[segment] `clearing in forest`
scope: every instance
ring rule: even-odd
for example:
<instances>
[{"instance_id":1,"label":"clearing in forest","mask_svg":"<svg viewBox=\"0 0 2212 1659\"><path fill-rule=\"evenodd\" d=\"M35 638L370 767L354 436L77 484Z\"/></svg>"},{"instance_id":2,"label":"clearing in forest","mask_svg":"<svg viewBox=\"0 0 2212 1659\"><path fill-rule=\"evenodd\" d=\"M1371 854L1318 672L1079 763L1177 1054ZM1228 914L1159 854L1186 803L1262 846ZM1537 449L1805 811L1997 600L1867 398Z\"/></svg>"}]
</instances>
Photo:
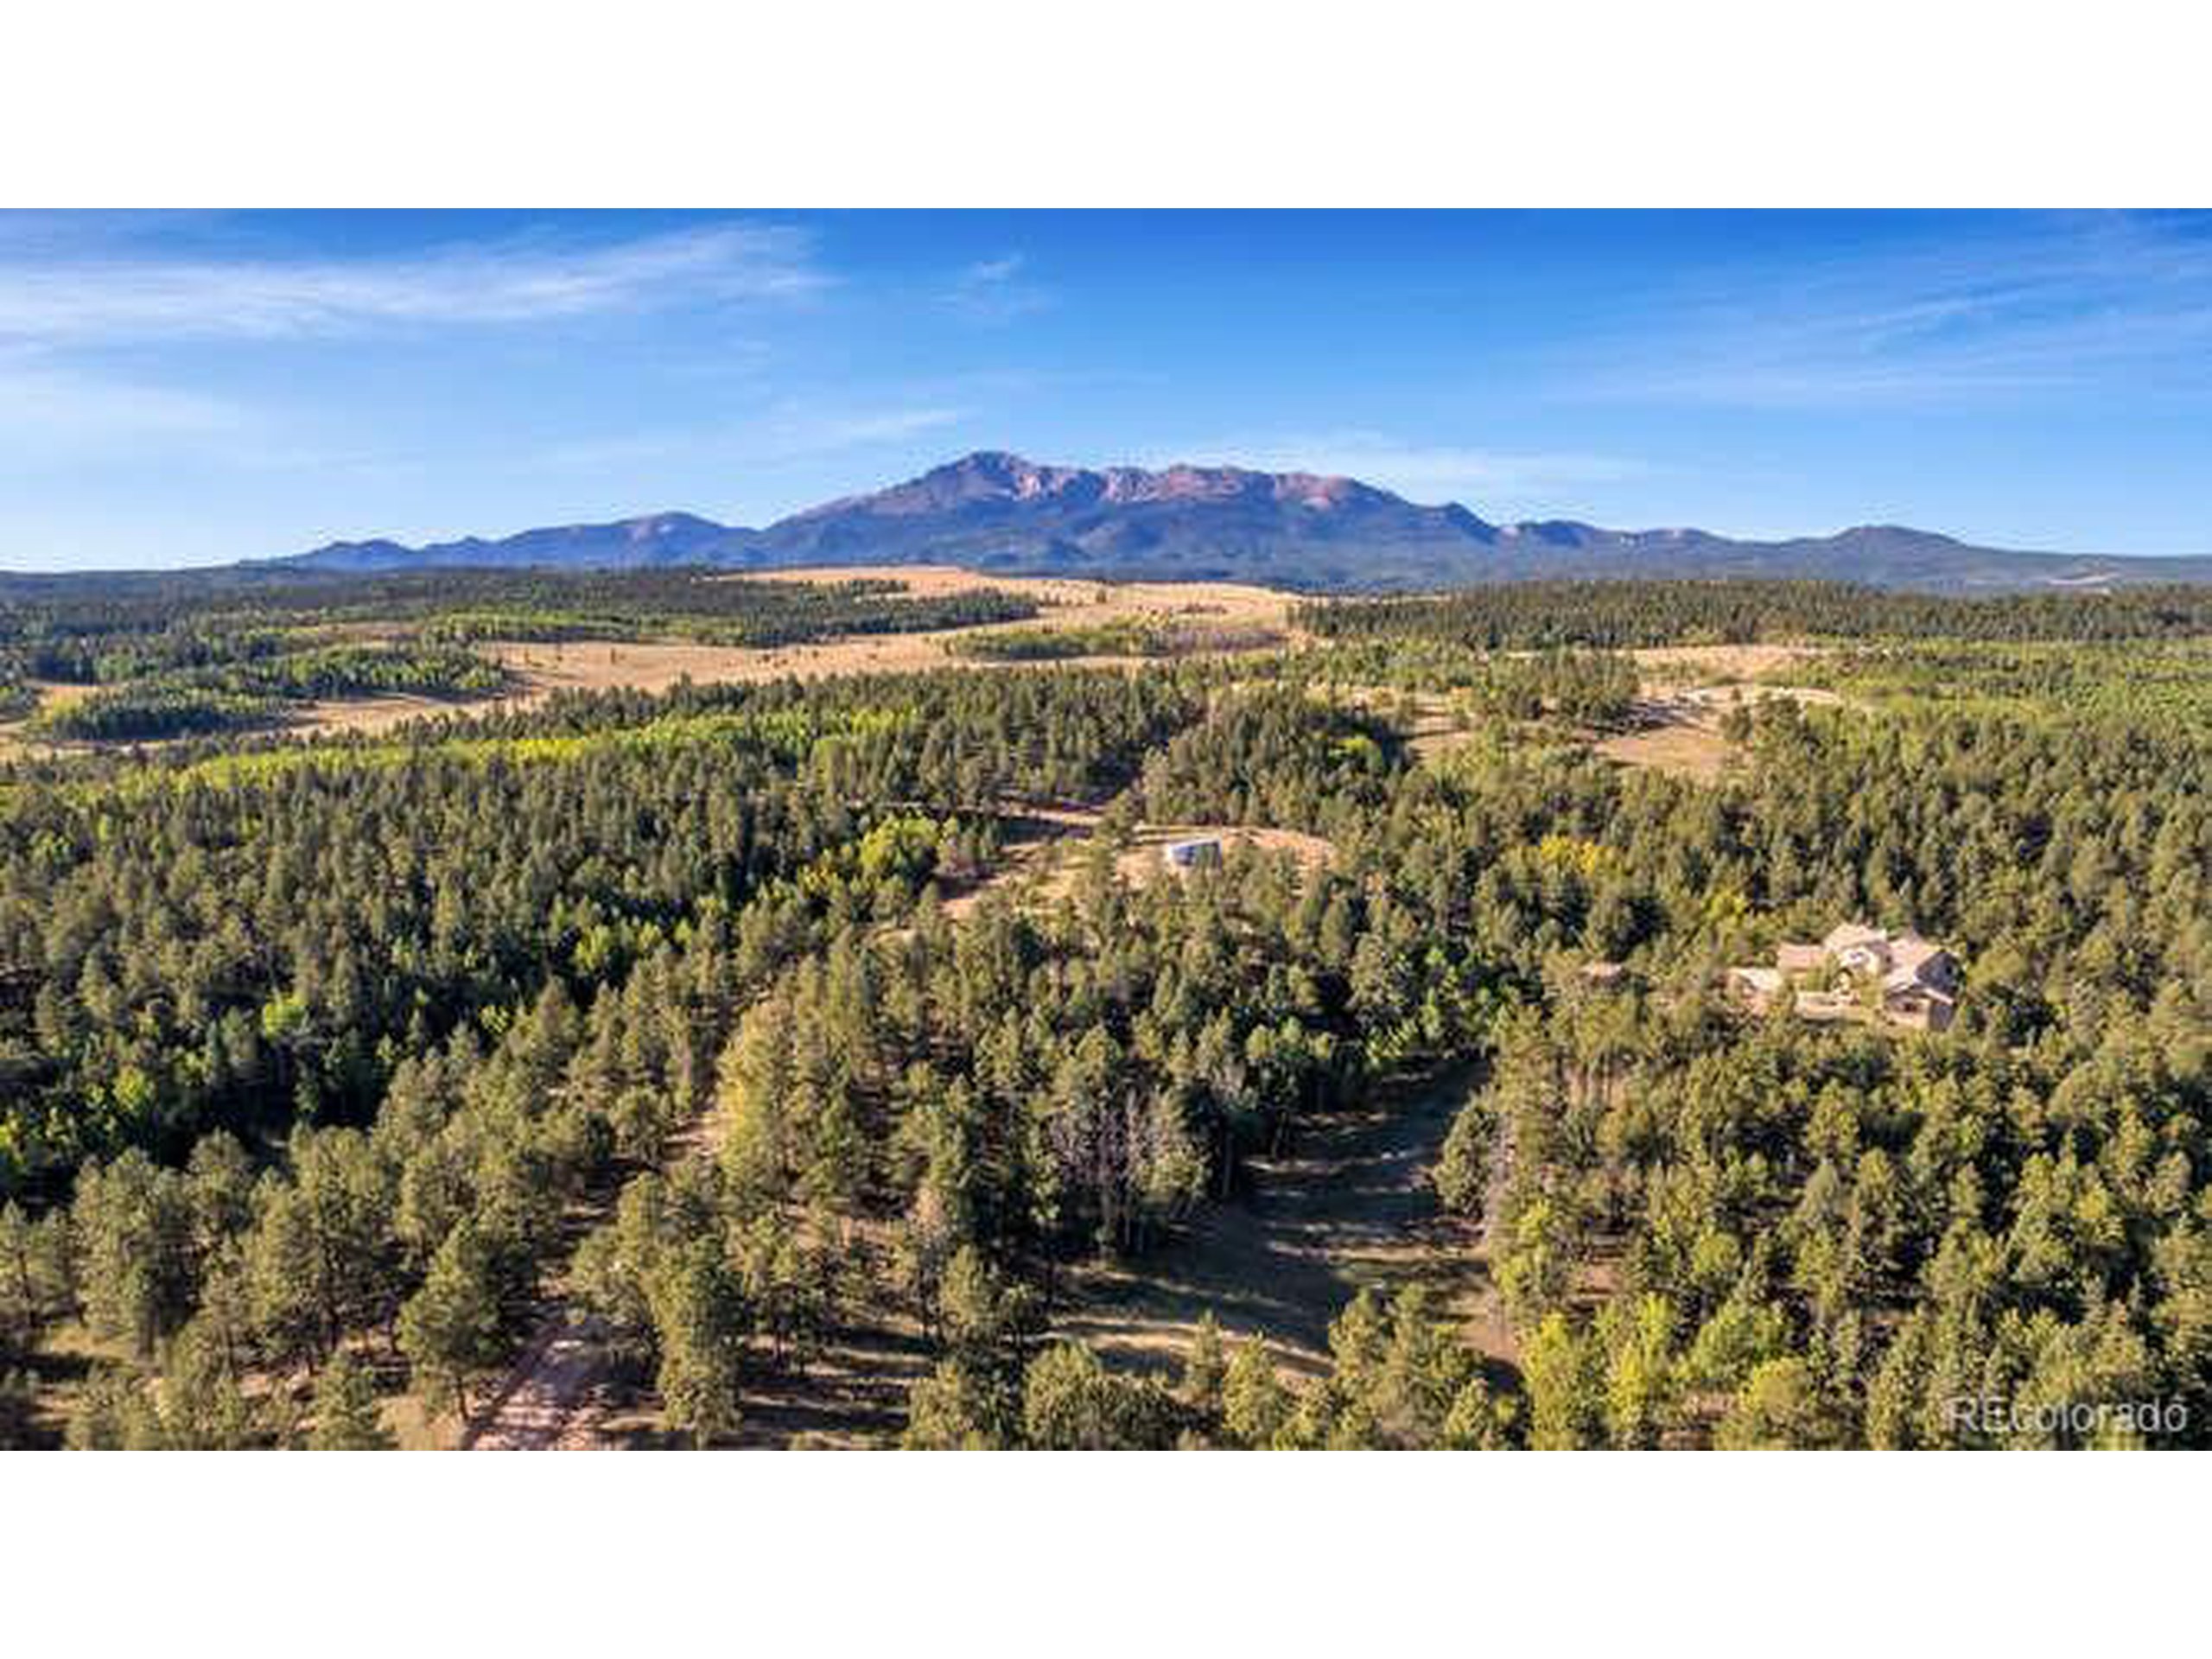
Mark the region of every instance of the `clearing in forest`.
<instances>
[{"instance_id":1,"label":"clearing in forest","mask_svg":"<svg viewBox=\"0 0 2212 1659\"><path fill-rule=\"evenodd\" d=\"M1091 1265L1073 1275L1074 1306L1055 1320L1055 1334L1091 1343L1110 1363L1171 1371L1178 1366L1201 1319L1211 1313L1230 1339L1259 1336L1284 1370L1310 1376L1327 1369L1327 1326L1359 1289L1427 1283L1437 1293L1440 1309L1459 1316L1470 1342L1496 1357L1505 1354L1480 1255L1479 1230L1443 1213L1428 1174L1477 1072L1464 1066L1423 1083L1386 1090L1368 1105L1300 1122L1283 1154L1247 1160L1249 1190L1235 1199L1205 1205L1176 1237L1132 1262Z\"/></svg>"},{"instance_id":2,"label":"clearing in forest","mask_svg":"<svg viewBox=\"0 0 2212 1659\"><path fill-rule=\"evenodd\" d=\"M1020 621L900 633L863 634L785 646L746 647L672 640L485 641L474 647L512 671L521 686L510 696L464 703L401 695L308 704L291 728L306 733L375 733L430 715L507 711L535 705L558 691L628 689L659 694L684 679L703 685L923 671L952 666L988 669L1017 664L954 656L947 646L966 632L1054 632L1124 624L1198 625L1299 638L1291 620L1295 596L1250 585L1216 582L1122 582L991 575L950 565L807 567L743 574L728 579L830 584L866 579L899 582L917 599L986 587L1038 601L1038 616ZM1144 661L1122 655L1062 659L1077 666Z\"/></svg>"},{"instance_id":3,"label":"clearing in forest","mask_svg":"<svg viewBox=\"0 0 2212 1659\"><path fill-rule=\"evenodd\" d=\"M66 707L90 695L94 687L37 680L23 682L36 700L33 715L47 714ZM0 724L0 756L16 754L26 756L49 756L63 752L63 745L24 741L22 732L29 716Z\"/></svg>"},{"instance_id":4,"label":"clearing in forest","mask_svg":"<svg viewBox=\"0 0 2212 1659\"><path fill-rule=\"evenodd\" d=\"M1625 652L1652 681L1678 684L1728 684L1756 682L1780 669L1822 654L1822 647L1803 644L1762 643L1667 646L1635 648Z\"/></svg>"},{"instance_id":5,"label":"clearing in forest","mask_svg":"<svg viewBox=\"0 0 2212 1659\"><path fill-rule=\"evenodd\" d=\"M1294 632L1291 616L1300 601L1295 594L1249 584L1217 582L1109 582L1089 578L1012 576L984 573L954 565L810 567L748 573L734 579L830 584L864 579L899 582L917 598L936 598L982 586L1036 601L1039 615L1024 621L991 625L992 631L1041 630L1170 620L1211 622L1226 626L1268 628L1288 634ZM943 630L933 634L901 637L942 639L961 630Z\"/></svg>"},{"instance_id":6,"label":"clearing in forest","mask_svg":"<svg viewBox=\"0 0 2212 1659\"><path fill-rule=\"evenodd\" d=\"M1807 706L1840 706L1847 700L1822 689L1767 683L1764 677L1821 654L1819 646L1770 644L1662 647L1629 652L1639 665L1640 686L1629 730L1599 737L1592 745L1599 752L1629 766L1648 767L1706 784L1718 783L1738 751L1721 732L1721 718L1734 706L1750 707L1764 698L1783 698Z\"/></svg>"},{"instance_id":7,"label":"clearing in forest","mask_svg":"<svg viewBox=\"0 0 2212 1659\"><path fill-rule=\"evenodd\" d=\"M945 912L956 918L975 909L988 892L1048 905L1072 892L1085 850L1103 820L1102 812L1061 810L1010 814L1002 823L1003 849L1000 867L983 880L945 899ZM1116 875L1125 886L1140 887L1158 877L1180 874L1169 868L1163 854L1169 845L1191 841L1215 842L1224 853L1237 846L1291 854L1306 871L1321 868L1333 856L1334 848L1324 838L1294 830L1252 826L1191 824L1140 824L1116 858Z\"/></svg>"}]
</instances>

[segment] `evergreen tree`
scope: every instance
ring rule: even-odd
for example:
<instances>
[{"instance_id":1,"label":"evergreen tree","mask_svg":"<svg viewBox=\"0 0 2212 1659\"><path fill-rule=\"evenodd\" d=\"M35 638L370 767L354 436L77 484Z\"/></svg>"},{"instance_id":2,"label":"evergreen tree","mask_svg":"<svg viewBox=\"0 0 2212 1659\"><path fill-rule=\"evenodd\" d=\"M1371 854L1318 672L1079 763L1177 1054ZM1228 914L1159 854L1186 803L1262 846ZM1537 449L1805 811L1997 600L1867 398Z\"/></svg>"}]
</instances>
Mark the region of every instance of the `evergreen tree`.
<instances>
[{"instance_id":1,"label":"evergreen tree","mask_svg":"<svg viewBox=\"0 0 2212 1659\"><path fill-rule=\"evenodd\" d=\"M350 1353L340 1352L326 1365L317 1382L313 1408L313 1424L308 1444L315 1450L368 1451L393 1449L397 1443L384 1425L373 1376L368 1367Z\"/></svg>"},{"instance_id":2,"label":"evergreen tree","mask_svg":"<svg viewBox=\"0 0 2212 1659\"><path fill-rule=\"evenodd\" d=\"M1281 1442L1290 1422L1294 1402L1277 1375L1263 1345L1255 1338L1239 1344L1229 1364L1223 1387L1223 1429L1231 1444L1249 1449L1268 1449Z\"/></svg>"},{"instance_id":3,"label":"evergreen tree","mask_svg":"<svg viewBox=\"0 0 2212 1659\"><path fill-rule=\"evenodd\" d=\"M436 1406L457 1411L465 1422L469 1414L468 1386L474 1379L499 1363L505 1353L497 1287L498 1267L494 1243L469 1219L458 1225L433 1257L422 1286L400 1310L397 1343Z\"/></svg>"},{"instance_id":4,"label":"evergreen tree","mask_svg":"<svg viewBox=\"0 0 2212 1659\"><path fill-rule=\"evenodd\" d=\"M739 1389L746 1325L740 1291L718 1249L705 1241L671 1253L652 1277L651 1303L660 1355L657 1382L664 1417L670 1427L687 1433L702 1447L734 1433L740 1421Z\"/></svg>"}]
</instances>

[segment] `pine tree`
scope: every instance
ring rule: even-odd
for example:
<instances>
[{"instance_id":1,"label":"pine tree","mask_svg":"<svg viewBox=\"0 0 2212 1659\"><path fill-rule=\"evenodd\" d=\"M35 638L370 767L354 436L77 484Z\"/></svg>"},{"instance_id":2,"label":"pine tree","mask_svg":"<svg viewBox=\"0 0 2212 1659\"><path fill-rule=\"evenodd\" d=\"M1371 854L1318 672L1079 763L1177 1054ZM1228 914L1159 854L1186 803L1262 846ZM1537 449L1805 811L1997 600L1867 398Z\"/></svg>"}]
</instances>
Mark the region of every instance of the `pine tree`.
<instances>
[{"instance_id":1,"label":"pine tree","mask_svg":"<svg viewBox=\"0 0 2212 1659\"><path fill-rule=\"evenodd\" d=\"M15 1203L0 1205L0 1329L21 1351L28 1351L46 1316L45 1300L34 1272L34 1223Z\"/></svg>"},{"instance_id":2,"label":"pine tree","mask_svg":"<svg viewBox=\"0 0 2212 1659\"><path fill-rule=\"evenodd\" d=\"M1760 1363L1735 1398L1715 1433L1715 1445L1726 1449L1808 1449L1829 1443L1828 1413L1809 1368L1802 1357L1789 1357Z\"/></svg>"},{"instance_id":3,"label":"pine tree","mask_svg":"<svg viewBox=\"0 0 2212 1659\"><path fill-rule=\"evenodd\" d=\"M30 1373L19 1369L0 1367L0 1451L20 1449L30 1444L35 1402Z\"/></svg>"},{"instance_id":4,"label":"pine tree","mask_svg":"<svg viewBox=\"0 0 2212 1659\"><path fill-rule=\"evenodd\" d=\"M196 1322L186 1329L173 1347L158 1392L162 1444L169 1448L195 1450L239 1450L264 1445L272 1437L261 1409L246 1396L238 1376L229 1370L221 1344L206 1327Z\"/></svg>"},{"instance_id":5,"label":"pine tree","mask_svg":"<svg viewBox=\"0 0 2212 1659\"><path fill-rule=\"evenodd\" d=\"M917 1381L909 1391L906 1423L899 1443L909 1450L973 1450L998 1448L1009 1444L1014 1430L1014 1412L1002 1383L995 1377L980 1376L957 1359L941 1360L930 1375Z\"/></svg>"},{"instance_id":6,"label":"pine tree","mask_svg":"<svg viewBox=\"0 0 2212 1659\"><path fill-rule=\"evenodd\" d=\"M311 1449L334 1451L392 1450L397 1443L385 1427L372 1372L353 1354L341 1351L325 1367L318 1381L313 1408L313 1425L308 1441Z\"/></svg>"},{"instance_id":7,"label":"pine tree","mask_svg":"<svg viewBox=\"0 0 2212 1659\"><path fill-rule=\"evenodd\" d=\"M1606 1349L1605 1416L1610 1441L1614 1446L1647 1448L1656 1446L1667 1426L1679 1379L1675 1343L1676 1317L1673 1306L1664 1296L1648 1294L1630 1301L1624 1299L1609 1304L1600 1317L1598 1340Z\"/></svg>"},{"instance_id":8,"label":"pine tree","mask_svg":"<svg viewBox=\"0 0 2212 1659\"><path fill-rule=\"evenodd\" d=\"M1231 1443L1249 1449L1265 1450L1276 1446L1288 1426L1295 1402L1281 1382L1262 1344L1256 1339L1249 1339L1239 1345L1228 1367L1224 1382L1223 1428Z\"/></svg>"},{"instance_id":9,"label":"pine tree","mask_svg":"<svg viewBox=\"0 0 2212 1659\"><path fill-rule=\"evenodd\" d=\"M746 1325L741 1291L715 1243L704 1239L671 1255L653 1277L651 1299L660 1355L657 1382L664 1419L671 1427L689 1433L695 1445L702 1447L735 1433L741 1419L739 1392Z\"/></svg>"},{"instance_id":10,"label":"pine tree","mask_svg":"<svg viewBox=\"0 0 2212 1659\"><path fill-rule=\"evenodd\" d=\"M493 1244L473 1220L463 1220L433 1256L423 1285L400 1311L398 1344L436 1405L457 1411L465 1421L469 1414L468 1386L473 1379L498 1363L503 1354L500 1313L496 1291L497 1265Z\"/></svg>"},{"instance_id":11,"label":"pine tree","mask_svg":"<svg viewBox=\"0 0 2212 1659\"><path fill-rule=\"evenodd\" d=\"M1218 1325L1210 1309L1201 1319L1185 1352L1178 1391L1182 1402L1207 1426L1218 1423L1222 1413L1227 1359Z\"/></svg>"},{"instance_id":12,"label":"pine tree","mask_svg":"<svg viewBox=\"0 0 2212 1659\"><path fill-rule=\"evenodd\" d=\"M1024 1382L1022 1421L1024 1444L1035 1450L1164 1449L1173 1445L1179 1415L1166 1392L1154 1382L1109 1374L1090 1349L1076 1343L1056 1343L1041 1351L1029 1363Z\"/></svg>"},{"instance_id":13,"label":"pine tree","mask_svg":"<svg viewBox=\"0 0 2212 1659\"><path fill-rule=\"evenodd\" d=\"M1522 1362L1530 1402L1530 1446L1536 1449L1573 1449L1602 1445L1604 1430L1604 1391L1594 1342L1573 1325L1566 1314L1554 1313L1544 1319L1525 1346Z\"/></svg>"},{"instance_id":14,"label":"pine tree","mask_svg":"<svg viewBox=\"0 0 2212 1659\"><path fill-rule=\"evenodd\" d=\"M95 1332L145 1358L189 1318L197 1289L192 1221L183 1177L157 1167L142 1153L133 1148L104 1167L89 1167L80 1177L73 1211L73 1230L80 1242L86 1316Z\"/></svg>"}]
</instances>

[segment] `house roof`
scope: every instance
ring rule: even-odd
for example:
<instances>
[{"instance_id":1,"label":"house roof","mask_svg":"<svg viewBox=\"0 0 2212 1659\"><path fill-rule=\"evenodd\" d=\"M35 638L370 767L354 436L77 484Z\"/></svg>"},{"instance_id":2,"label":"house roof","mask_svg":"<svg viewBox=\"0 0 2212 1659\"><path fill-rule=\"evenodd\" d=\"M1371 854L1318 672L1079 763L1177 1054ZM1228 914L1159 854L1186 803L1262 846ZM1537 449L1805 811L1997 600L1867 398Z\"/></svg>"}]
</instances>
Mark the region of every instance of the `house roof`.
<instances>
[{"instance_id":1,"label":"house roof","mask_svg":"<svg viewBox=\"0 0 2212 1659\"><path fill-rule=\"evenodd\" d=\"M1896 967L1916 975L1925 967L1941 958L1948 958L1949 954L1945 948L1913 932L1906 932L1893 938L1890 944L1891 961Z\"/></svg>"},{"instance_id":2,"label":"house roof","mask_svg":"<svg viewBox=\"0 0 2212 1659\"><path fill-rule=\"evenodd\" d=\"M1776 962L1778 968L1786 972L1809 971L1816 970L1825 965L1828 954L1826 947L1819 944L1784 943L1777 947Z\"/></svg>"},{"instance_id":3,"label":"house roof","mask_svg":"<svg viewBox=\"0 0 2212 1659\"><path fill-rule=\"evenodd\" d=\"M1885 1005L1917 1002L1949 1010L1955 1007L1955 1000L1938 988L1916 981L1907 980L1901 983L1885 982L1884 999Z\"/></svg>"},{"instance_id":4,"label":"house roof","mask_svg":"<svg viewBox=\"0 0 2212 1659\"><path fill-rule=\"evenodd\" d=\"M1796 1000L1796 1010L1802 1018L1818 1020L1832 1020L1854 1018L1860 1013L1860 1004L1847 993L1805 991L1798 994Z\"/></svg>"},{"instance_id":5,"label":"house roof","mask_svg":"<svg viewBox=\"0 0 2212 1659\"><path fill-rule=\"evenodd\" d=\"M1858 945L1881 945L1887 942L1888 935L1885 930L1859 922L1847 922L1839 925L1826 936L1823 944L1827 952L1836 954Z\"/></svg>"},{"instance_id":6,"label":"house roof","mask_svg":"<svg viewBox=\"0 0 2212 1659\"><path fill-rule=\"evenodd\" d=\"M1762 992L1779 991L1785 983L1783 974L1777 969L1764 966L1747 965L1732 967L1729 970L1731 976L1739 982Z\"/></svg>"}]
</instances>

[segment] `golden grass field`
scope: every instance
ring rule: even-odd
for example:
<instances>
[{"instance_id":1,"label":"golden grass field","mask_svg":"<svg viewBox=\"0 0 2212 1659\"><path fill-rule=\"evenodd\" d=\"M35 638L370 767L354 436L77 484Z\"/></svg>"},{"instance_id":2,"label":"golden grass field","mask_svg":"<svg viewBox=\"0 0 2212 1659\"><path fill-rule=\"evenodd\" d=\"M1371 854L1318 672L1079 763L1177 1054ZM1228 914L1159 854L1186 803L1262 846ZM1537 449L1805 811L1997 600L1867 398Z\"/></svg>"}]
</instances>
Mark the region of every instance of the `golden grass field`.
<instances>
[{"instance_id":1,"label":"golden grass field","mask_svg":"<svg viewBox=\"0 0 2212 1659\"><path fill-rule=\"evenodd\" d=\"M1639 728L1598 741L1597 750L1626 764L1660 770L1707 784L1719 781L1734 754L1734 747L1720 734L1720 721L1730 708L1770 697L1783 698L1808 706L1840 706L1847 700L1827 690L1771 683L1770 677L1821 654L1821 648L1803 645L1762 644L1645 648L1629 652L1640 668Z\"/></svg>"},{"instance_id":2,"label":"golden grass field","mask_svg":"<svg viewBox=\"0 0 2212 1659\"><path fill-rule=\"evenodd\" d=\"M982 669L1014 665L953 657L947 645L966 630L948 629L843 639L774 648L750 648L668 641L486 642L478 648L516 673L524 689L506 697L461 705L408 696L308 704L296 728L303 732L378 732L432 714L510 709L531 706L559 691L625 688L658 694L685 679L704 684L919 671L954 665ZM995 626L992 631L1046 631L1134 622L1201 621L1242 628L1264 628L1294 639L1294 595L1248 585L1217 582L1106 582L1075 579L988 576L951 565L814 567L737 575L727 579L830 583L867 579L897 581L918 598L985 587L1030 597L1045 607L1035 619ZM1135 658L1102 657L1071 659L1079 664L1110 664Z\"/></svg>"},{"instance_id":3,"label":"golden grass field","mask_svg":"<svg viewBox=\"0 0 2212 1659\"><path fill-rule=\"evenodd\" d=\"M306 703L289 728L302 734L378 733L421 718L531 708L559 692L628 689L659 694L683 681L708 684L921 671L950 666L993 671L1020 664L955 655L949 647L966 629L942 629L768 648L727 646L676 640L535 642L493 639L475 647L513 672L520 689L501 698L461 702L408 695ZM728 575L727 580L836 583L864 579L895 582L919 598L986 587L1032 598L1042 607L1036 618L993 626L992 632L1047 632L1128 624L1211 624L1225 629L1267 633L1294 649L1313 642L1293 621L1297 595L1235 582L1104 582L1085 578L991 575L952 564L815 566ZM1810 704L1842 702L1832 692L1769 683L1821 649L1795 643L1675 646L1630 651L1643 675L1637 730L1592 737L1595 748L1618 760L1712 783L1723 775L1732 753L1719 726L1732 700L1777 695ZM1371 688L1342 688L1370 705L1411 713L1414 751L1432 760L1466 741L1473 728L1453 713L1449 698ZM86 696L89 687L38 685L43 709ZM1141 660L1123 655L1060 659L1080 665L1112 665ZM0 749L34 750L0 728Z\"/></svg>"}]
</instances>

